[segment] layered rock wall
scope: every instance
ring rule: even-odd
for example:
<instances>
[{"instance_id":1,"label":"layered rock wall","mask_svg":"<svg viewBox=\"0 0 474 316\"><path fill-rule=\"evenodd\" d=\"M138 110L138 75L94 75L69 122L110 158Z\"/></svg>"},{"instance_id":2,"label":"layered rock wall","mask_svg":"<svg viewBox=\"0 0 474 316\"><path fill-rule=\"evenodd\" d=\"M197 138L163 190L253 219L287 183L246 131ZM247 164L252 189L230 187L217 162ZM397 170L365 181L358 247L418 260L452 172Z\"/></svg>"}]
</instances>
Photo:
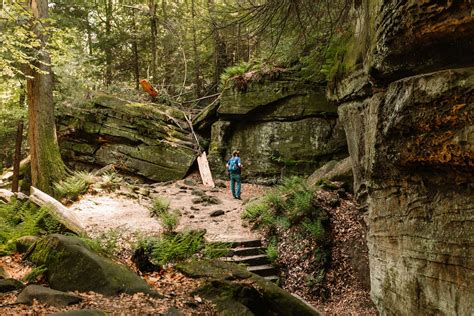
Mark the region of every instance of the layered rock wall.
<instances>
[{"instance_id":1,"label":"layered rock wall","mask_svg":"<svg viewBox=\"0 0 474 316\"><path fill-rule=\"evenodd\" d=\"M102 166L109 164L113 164L120 170L136 174L155 181L164 181L180 179L184 177L195 160L197 149L187 121L181 111L165 105L129 102L120 98L103 94L97 94L89 106L64 108L59 118L59 140L63 157L72 162L91 165Z\"/></svg>"},{"instance_id":2,"label":"layered rock wall","mask_svg":"<svg viewBox=\"0 0 474 316\"><path fill-rule=\"evenodd\" d=\"M337 108L326 100L325 87L316 87L284 73L277 78L268 79L261 82L249 82L244 91L229 89L224 92L219 107L204 112L216 115L217 121L212 124L209 157L211 168L214 174L225 175L225 164L234 149L239 149L244 163L244 175L248 181L274 183L284 176L295 174L309 174L329 160L343 158L348 154L343 130L337 119ZM206 126L204 117L200 117L194 126Z\"/></svg>"},{"instance_id":3,"label":"layered rock wall","mask_svg":"<svg viewBox=\"0 0 474 316\"><path fill-rule=\"evenodd\" d=\"M474 200L473 195L474 165L474 131L473 120L474 98L474 19L471 1L396 1L364 0L357 9L360 19L356 25L355 42L366 44L357 52L353 51L346 56L346 66L352 66L352 71L341 76L329 92L330 97L340 104L338 112L345 129L353 167L354 189L367 209L368 241L371 276L371 295L382 315L422 315L426 314L469 315L474 309Z\"/></svg>"}]
</instances>

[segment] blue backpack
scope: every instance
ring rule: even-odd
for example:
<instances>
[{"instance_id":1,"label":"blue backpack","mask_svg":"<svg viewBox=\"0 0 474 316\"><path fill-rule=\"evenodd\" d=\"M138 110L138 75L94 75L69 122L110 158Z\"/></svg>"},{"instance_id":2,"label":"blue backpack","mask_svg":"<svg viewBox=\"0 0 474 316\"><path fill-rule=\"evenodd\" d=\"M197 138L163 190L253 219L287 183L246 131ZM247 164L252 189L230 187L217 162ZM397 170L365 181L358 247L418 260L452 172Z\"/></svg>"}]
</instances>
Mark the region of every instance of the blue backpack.
<instances>
[{"instance_id":1,"label":"blue backpack","mask_svg":"<svg viewBox=\"0 0 474 316\"><path fill-rule=\"evenodd\" d=\"M230 172L234 172L239 170L238 161L239 161L238 157L234 157L230 159L228 165L229 165L228 169Z\"/></svg>"}]
</instances>

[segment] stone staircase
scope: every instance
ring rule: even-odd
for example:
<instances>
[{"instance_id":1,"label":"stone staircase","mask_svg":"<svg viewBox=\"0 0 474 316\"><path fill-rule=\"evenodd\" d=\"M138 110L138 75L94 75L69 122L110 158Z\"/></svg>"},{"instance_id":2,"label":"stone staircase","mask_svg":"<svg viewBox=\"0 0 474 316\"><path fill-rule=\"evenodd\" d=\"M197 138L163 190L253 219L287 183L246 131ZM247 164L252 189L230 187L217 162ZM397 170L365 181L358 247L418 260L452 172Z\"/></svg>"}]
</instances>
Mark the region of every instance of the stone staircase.
<instances>
[{"instance_id":1,"label":"stone staircase","mask_svg":"<svg viewBox=\"0 0 474 316\"><path fill-rule=\"evenodd\" d=\"M266 248L262 244L261 240L256 239L254 240L248 240L236 242L233 242L231 248L231 252L225 260L231 261L239 264L243 264L247 265L247 270L261 276L269 281L276 282L278 281L277 271L267 258L266 254Z\"/></svg>"}]
</instances>

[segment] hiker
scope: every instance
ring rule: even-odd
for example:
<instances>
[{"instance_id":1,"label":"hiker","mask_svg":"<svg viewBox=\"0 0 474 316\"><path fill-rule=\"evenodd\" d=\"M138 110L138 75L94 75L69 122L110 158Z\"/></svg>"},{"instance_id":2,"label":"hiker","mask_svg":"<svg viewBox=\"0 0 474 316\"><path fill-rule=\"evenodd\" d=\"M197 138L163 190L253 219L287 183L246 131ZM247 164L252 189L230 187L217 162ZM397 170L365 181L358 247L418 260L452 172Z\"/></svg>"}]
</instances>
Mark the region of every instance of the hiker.
<instances>
[{"instance_id":1,"label":"hiker","mask_svg":"<svg viewBox=\"0 0 474 316\"><path fill-rule=\"evenodd\" d=\"M240 152L237 150L233 151L232 157L227 161L226 167L229 173L230 179L230 186L231 192L234 198L236 199L240 199L241 191L241 170L242 166L240 156Z\"/></svg>"}]
</instances>

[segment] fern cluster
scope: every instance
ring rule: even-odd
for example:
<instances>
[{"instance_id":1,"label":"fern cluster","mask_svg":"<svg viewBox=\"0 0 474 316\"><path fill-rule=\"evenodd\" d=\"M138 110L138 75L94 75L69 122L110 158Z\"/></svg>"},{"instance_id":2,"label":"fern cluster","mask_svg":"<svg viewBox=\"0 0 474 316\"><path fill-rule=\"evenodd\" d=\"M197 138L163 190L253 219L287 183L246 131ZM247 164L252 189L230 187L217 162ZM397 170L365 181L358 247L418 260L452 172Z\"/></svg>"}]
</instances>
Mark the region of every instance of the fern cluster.
<instances>
[{"instance_id":1,"label":"fern cluster","mask_svg":"<svg viewBox=\"0 0 474 316\"><path fill-rule=\"evenodd\" d=\"M96 181L96 177L90 173L82 171L77 171L67 178L56 183L54 183L53 187L55 196L59 199L63 198L69 201L75 201L80 195L85 193L88 189L90 185Z\"/></svg>"},{"instance_id":2,"label":"fern cluster","mask_svg":"<svg viewBox=\"0 0 474 316\"><path fill-rule=\"evenodd\" d=\"M267 248L267 256L273 262L278 256L278 242L280 231L286 231L290 229L297 231L301 238L310 238L316 241L319 245L324 246L327 235L327 215L318 205L314 200L314 190L308 186L305 179L298 177L291 177L283 180L281 184L261 198L247 204L242 216L242 218L253 224L253 228L263 229L270 237L270 242Z\"/></svg>"},{"instance_id":3,"label":"fern cluster","mask_svg":"<svg viewBox=\"0 0 474 316\"><path fill-rule=\"evenodd\" d=\"M58 233L64 231L64 227L54 218L49 214L47 206L40 208L29 202L22 202L14 199L10 204L0 204L0 252L9 253L15 251L15 240L23 236L33 236L52 233Z\"/></svg>"},{"instance_id":4,"label":"fern cluster","mask_svg":"<svg viewBox=\"0 0 474 316\"><path fill-rule=\"evenodd\" d=\"M157 216L165 232L166 233L170 233L174 231L177 227L179 223L180 217L179 210L170 210L170 201L162 197L157 197L153 202L152 208L150 210L152 216Z\"/></svg>"}]
</instances>

